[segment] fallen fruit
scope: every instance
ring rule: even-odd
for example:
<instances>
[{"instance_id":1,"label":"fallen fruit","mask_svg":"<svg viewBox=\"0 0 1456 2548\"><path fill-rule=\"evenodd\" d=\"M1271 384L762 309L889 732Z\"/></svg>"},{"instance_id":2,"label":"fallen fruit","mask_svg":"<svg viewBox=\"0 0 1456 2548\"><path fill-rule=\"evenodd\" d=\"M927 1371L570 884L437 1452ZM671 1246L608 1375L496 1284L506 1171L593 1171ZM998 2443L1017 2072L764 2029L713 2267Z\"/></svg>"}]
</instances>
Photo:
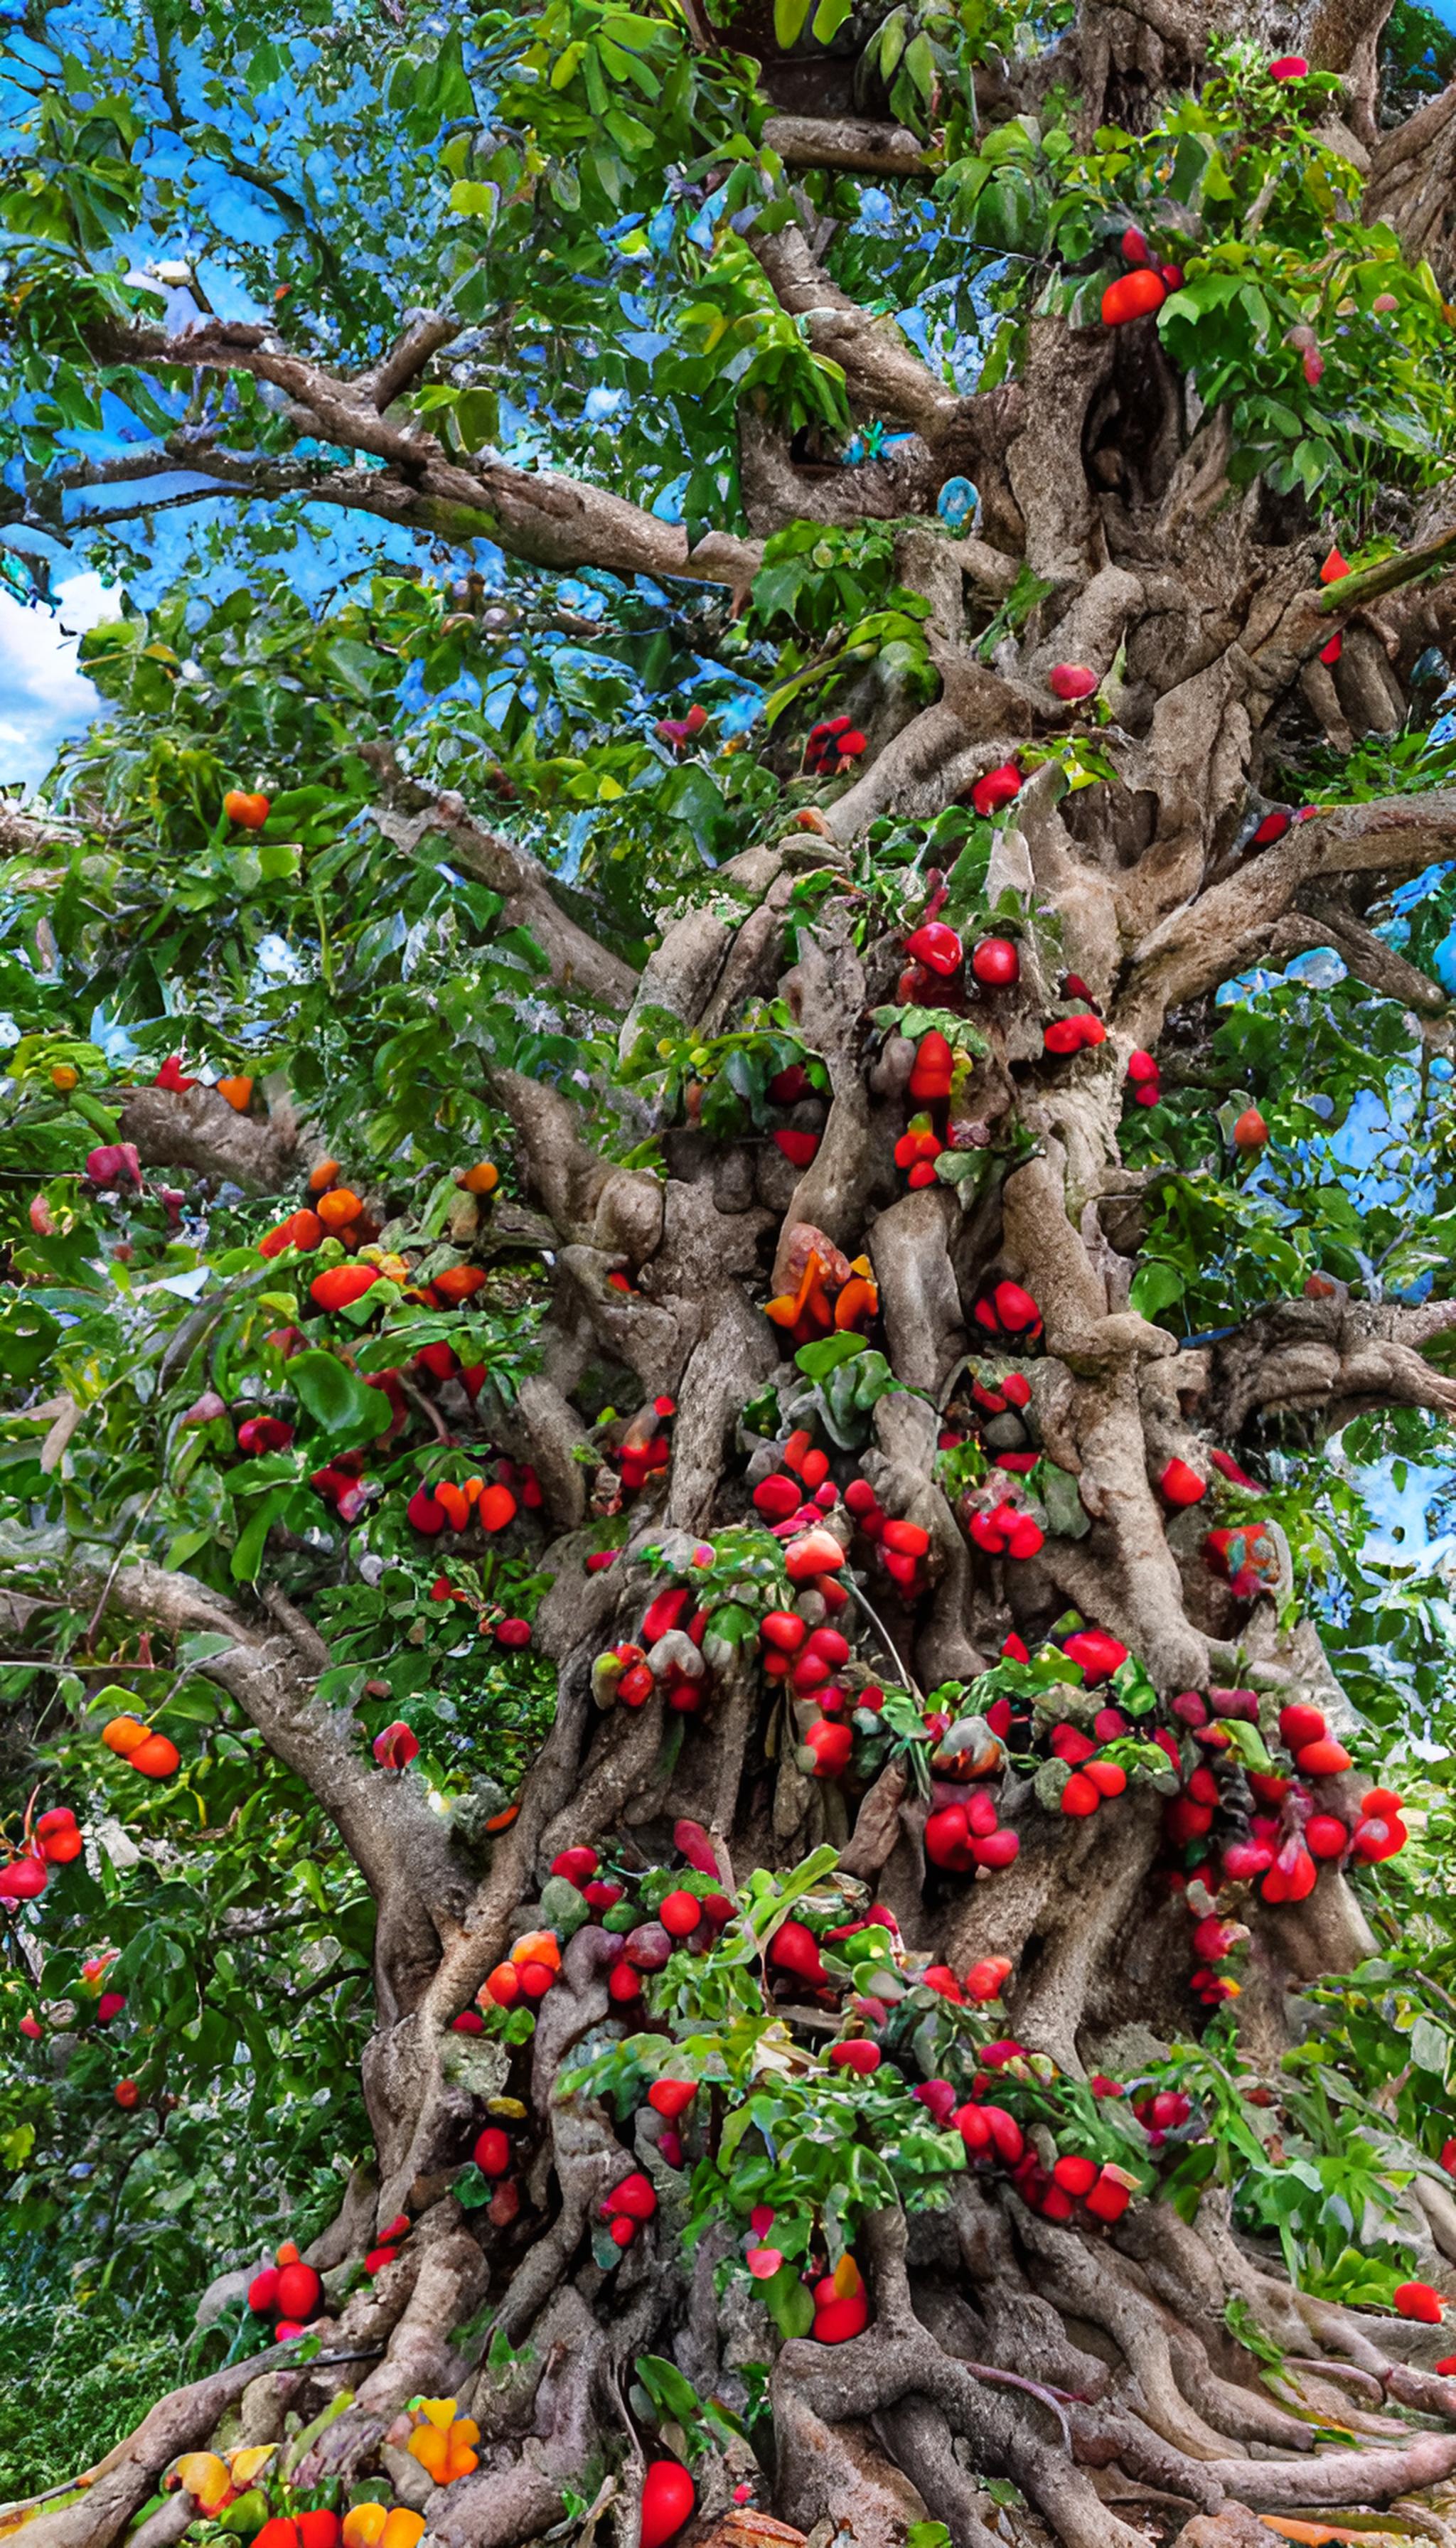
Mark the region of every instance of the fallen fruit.
<instances>
[{"instance_id":1,"label":"fallen fruit","mask_svg":"<svg viewBox=\"0 0 1456 2548\"><path fill-rule=\"evenodd\" d=\"M223 811L228 820L238 827L253 830L260 829L267 820L270 808L270 799L265 793L234 790L226 792L223 802Z\"/></svg>"},{"instance_id":2,"label":"fallen fruit","mask_svg":"<svg viewBox=\"0 0 1456 2548\"><path fill-rule=\"evenodd\" d=\"M688 2472L676 2460L660 2460L649 2465L644 2476L639 2522L639 2548L661 2548L683 2526L695 2508L695 2490Z\"/></svg>"},{"instance_id":3,"label":"fallen fruit","mask_svg":"<svg viewBox=\"0 0 1456 2548\"><path fill-rule=\"evenodd\" d=\"M1067 664L1054 666L1048 677L1048 685L1057 698L1068 702L1077 701L1092 694L1097 689L1099 677L1087 667Z\"/></svg>"}]
</instances>

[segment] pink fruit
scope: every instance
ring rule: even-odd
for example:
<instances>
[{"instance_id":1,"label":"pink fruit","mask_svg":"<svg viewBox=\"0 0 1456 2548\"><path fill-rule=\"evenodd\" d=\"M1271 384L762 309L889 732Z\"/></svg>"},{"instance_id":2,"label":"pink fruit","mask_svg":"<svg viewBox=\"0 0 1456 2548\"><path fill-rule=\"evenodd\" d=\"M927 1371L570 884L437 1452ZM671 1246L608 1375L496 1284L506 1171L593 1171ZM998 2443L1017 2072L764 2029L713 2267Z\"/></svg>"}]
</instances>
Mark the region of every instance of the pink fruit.
<instances>
[{"instance_id":1,"label":"pink fruit","mask_svg":"<svg viewBox=\"0 0 1456 2548\"><path fill-rule=\"evenodd\" d=\"M1054 666L1048 677L1048 685L1058 699L1068 702L1077 701L1094 693L1098 686L1099 677L1087 667L1068 664Z\"/></svg>"}]
</instances>

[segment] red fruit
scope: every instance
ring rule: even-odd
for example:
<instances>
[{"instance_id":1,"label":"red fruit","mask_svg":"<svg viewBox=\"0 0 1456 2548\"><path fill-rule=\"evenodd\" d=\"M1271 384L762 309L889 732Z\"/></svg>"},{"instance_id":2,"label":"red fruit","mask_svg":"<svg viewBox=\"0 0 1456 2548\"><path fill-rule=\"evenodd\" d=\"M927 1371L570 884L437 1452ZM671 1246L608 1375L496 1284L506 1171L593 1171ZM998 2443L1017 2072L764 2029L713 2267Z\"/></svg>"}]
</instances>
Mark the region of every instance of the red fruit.
<instances>
[{"instance_id":1,"label":"red fruit","mask_svg":"<svg viewBox=\"0 0 1456 2548\"><path fill-rule=\"evenodd\" d=\"M1351 1757L1341 1744L1327 1737L1302 1747L1296 1754L1297 1768L1306 1776L1325 1776L1338 1774L1352 1766Z\"/></svg>"},{"instance_id":2,"label":"red fruit","mask_svg":"<svg viewBox=\"0 0 1456 2548\"><path fill-rule=\"evenodd\" d=\"M1398 2286L1393 2295L1394 2306L1402 2317L1424 2323L1437 2324L1441 2322L1445 2304L1440 2294L1429 2283L1410 2281Z\"/></svg>"},{"instance_id":3,"label":"red fruit","mask_svg":"<svg viewBox=\"0 0 1456 2548\"><path fill-rule=\"evenodd\" d=\"M1279 1731L1281 1739L1296 1754L1305 1747L1321 1741L1327 1734L1327 1722L1322 1710L1309 1703L1293 1702L1282 1707L1279 1714Z\"/></svg>"},{"instance_id":4,"label":"red fruit","mask_svg":"<svg viewBox=\"0 0 1456 2548\"><path fill-rule=\"evenodd\" d=\"M1148 262L1149 253L1146 238L1138 227L1130 225L1121 237L1119 245L1126 261L1131 265L1142 265Z\"/></svg>"},{"instance_id":5,"label":"red fruit","mask_svg":"<svg viewBox=\"0 0 1456 2548\"><path fill-rule=\"evenodd\" d=\"M1014 1282L1003 1280L994 1287L992 1302L995 1316L1001 1327L1008 1333L1024 1332L1041 1325L1041 1315L1039 1306L1031 1294Z\"/></svg>"},{"instance_id":6,"label":"red fruit","mask_svg":"<svg viewBox=\"0 0 1456 2548\"><path fill-rule=\"evenodd\" d=\"M340 2516L336 2511L323 2507L304 2511L296 2516L299 2536L303 2548L338 2548L341 2532Z\"/></svg>"},{"instance_id":7,"label":"red fruit","mask_svg":"<svg viewBox=\"0 0 1456 2548\"><path fill-rule=\"evenodd\" d=\"M1104 2223L1112 2224L1121 2219L1131 2203L1131 2190L1105 2167L1084 2199L1088 2212Z\"/></svg>"},{"instance_id":8,"label":"red fruit","mask_svg":"<svg viewBox=\"0 0 1456 2548\"><path fill-rule=\"evenodd\" d=\"M261 828L268 818L270 799L263 793L232 789L226 792L223 801L223 811L228 821L239 827L254 830Z\"/></svg>"},{"instance_id":9,"label":"red fruit","mask_svg":"<svg viewBox=\"0 0 1456 2548\"><path fill-rule=\"evenodd\" d=\"M856 2039L835 2044L830 2048L828 2058L835 2066L849 2069L861 2076L870 2076L879 2066L882 2057L878 2047L863 2039Z\"/></svg>"},{"instance_id":10,"label":"red fruit","mask_svg":"<svg viewBox=\"0 0 1456 2548\"><path fill-rule=\"evenodd\" d=\"M277 2290L277 2303L281 2314L304 2323L318 2315L323 2296L322 2279L313 2267L301 2261L280 2268Z\"/></svg>"},{"instance_id":11,"label":"red fruit","mask_svg":"<svg viewBox=\"0 0 1456 2548\"><path fill-rule=\"evenodd\" d=\"M288 1447L294 1439L294 1427L281 1418L262 1414L244 1420L237 1428L237 1446L248 1456L259 1456Z\"/></svg>"},{"instance_id":12,"label":"red fruit","mask_svg":"<svg viewBox=\"0 0 1456 2548\"><path fill-rule=\"evenodd\" d=\"M687 1938L698 1927L701 1917L701 1907L696 1896L685 1890L679 1889L669 1894L660 1907L658 1918L672 1938Z\"/></svg>"},{"instance_id":13,"label":"red fruit","mask_svg":"<svg viewBox=\"0 0 1456 2548\"><path fill-rule=\"evenodd\" d=\"M1079 2198L1085 2196L1095 2184L1100 2173L1099 2163L1081 2154L1067 2153L1058 2157L1053 2165L1052 2176L1057 2185L1069 2194Z\"/></svg>"},{"instance_id":14,"label":"red fruit","mask_svg":"<svg viewBox=\"0 0 1456 2548\"><path fill-rule=\"evenodd\" d=\"M1336 1859L1342 1855L1349 1837L1345 1824L1336 1815L1320 1813L1311 1817L1305 1828L1306 1845L1315 1860L1325 1861Z\"/></svg>"},{"instance_id":15,"label":"red fruit","mask_svg":"<svg viewBox=\"0 0 1456 2548\"><path fill-rule=\"evenodd\" d=\"M665 2460L652 2463L645 2472L640 2512L640 2548L662 2548L683 2525L695 2509L695 2491L688 2473L677 2460Z\"/></svg>"},{"instance_id":16,"label":"red fruit","mask_svg":"<svg viewBox=\"0 0 1456 2548\"><path fill-rule=\"evenodd\" d=\"M1062 701L1073 702L1089 696L1097 689L1099 677L1087 667L1063 664L1052 668L1048 678L1048 685L1056 697Z\"/></svg>"},{"instance_id":17,"label":"red fruit","mask_svg":"<svg viewBox=\"0 0 1456 2548\"><path fill-rule=\"evenodd\" d=\"M1403 1799L1389 1788L1375 1787L1362 1796L1360 1808L1362 1815L1399 1816L1403 1808Z\"/></svg>"},{"instance_id":18,"label":"red fruit","mask_svg":"<svg viewBox=\"0 0 1456 2548\"><path fill-rule=\"evenodd\" d=\"M803 1739L805 1748L814 1755L812 1775L824 1778L840 1776L849 1766L853 1750L853 1731L848 1725L822 1719L808 1728Z\"/></svg>"},{"instance_id":19,"label":"red fruit","mask_svg":"<svg viewBox=\"0 0 1456 2548\"><path fill-rule=\"evenodd\" d=\"M1104 324L1111 326L1127 323L1158 310L1167 296L1167 290L1159 275L1144 266L1119 278L1107 287L1102 295L1101 314Z\"/></svg>"},{"instance_id":20,"label":"red fruit","mask_svg":"<svg viewBox=\"0 0 1456 2548\"><path fill-rule=\"evenodd\" d=\"M983 1837L972 1837L971 1852L976 1866L992 1869L1003 1869L1013 1863L1019 1852L1019 1836L1013 1830L1001 1828Z\"/></svg>"},{"instance_id":21,"label":"red fruit","mask_svg":"<svg viewBox=\"0 0 1456 2548\"><path fill-rule=\"evenodd\" d=\"M0 1898L18 1900L36 1899L46 1891L49 1870L45 1859L25 1854L0 1868Z\"/></svg>"},{"instance_id":22,"label":"red fruit","mask_svg":"<svg viewBox=\"0 0 1456 2548\"><path fill-rule=\"evenodd\" d=\"M1128 1650L1105 1630L1078 1630L1064 1640L1063 1650L1068 1659L1079 1665L1088 1685L1094 1685L1117 1672L1128 1658Z\"/></svg>"},{"instance_id":23,"label":"red fruit","mask_svg":"<svg viewBox=\"0 0 1456 2548\"><path fill-rule=\"evenodd\" d=\"M817 1988L823 1987L827 1980L817 1943L812 1932L802 1923L791 1920L784 1922L774 1934L769 1950L769 1963Z\"/></svg>"},{"instance_id":24,"label":"red fruit","mask_svg":"<svg viewBox=\"0 0 1456 2548\"><path fill-rule=\"evenodd\" d=\"M808 1582L813 1576L836 1573L845 1564L845 1552L837 1538L826 1530L812 1530L788 1543L784 1551L784 1565L789 1581L796 1586Z\"/></svg>"},{"instance_id":25,"label":"red fruit","mask_svg":"<svg viewBox=\"0 0 1456 2548\"><path fill-rule=\"evenodd\" d=\"M657 2209L657 2195L649 2178L640 2171L634 2171L612 2188L603 2201L603 2213L621 2215L640 2223L651 2220Z\"/></svg>"},{"instance_id":26,"label":"red fruit","mask_svg":"<svg viewBox=\"0 0 1456 2548\"><path fill-rule=\"evenodd\" d=\"M1269 76L1280 83L1303 78L1309 74L1310 64L1306 58L1298 55L1290 55L1273 59L1268 66Z\"/></svg>"},{"instance_id":27,"label":"red fruit","mask_svg":"<svg viewBox=\"0 0 1456 2548\"><path fill-rule=\"evenodd\" d=\"M417 1739L409 1725L403 1721L396 1721L383 1729L374 1739L372 1749L376 1763L394 1770L402 1770L417 1757L420 1747Z\"/></svg>"},{"instance_id":28,"label":"red fruit","mask_svg":"<svg viewBox=\"0 0 1456 2548\"><path fill-rule=\"evenodd\" d=\"M933 2079L916 2086L912 2093L914 2099L924 2105L938 2124L945 2126L950 2122L956 2110L956 2092L949 2080Z\"/></svg>"},{"instance_id":29,"label":"red fruit","mask_svg":"<svg viewBox=\"0 0 1456 2548\"><path fill-rule=\"evenodd\" d=\"M96 2023L103 2026L109 2024L127 2005L127 1994L114 1990L101 1993L96 2006Z\"/></svg>"},{"instance_id":30,"label":"red fruit","mask_svg":"<svg viewBox=\"0 0 1456 2548\"><path fill-rule=\"evenodd\" d=\"M443 1504L437 1501L427 1486L421 1485L410 1499L406 1507L408 1521L421 1535L434 1537L445 1529L448 1517Z\"/></svg>"},{"instance_id":31,"label":"red fruit","mask_svg":"<svg viewBox=\"0 0 1456 2548\"><path fill-rule=\"evenodd\" d=\"M782 1153L794 1166L802 1168L810 1164L817 1152L820 1138L817 1133L789 1128L775 1130L772 1138Z\"/></svg>"},{"instance_id":32,"label":"red fruit","mask_svg":"<svg viewBox=\"0 0 1456 2548\"><path fill-rule=\"evenodd\" d=\"M1097 1786L1079 1771L1074 1771L1063 1787L1059 1801L1060 1811L1065 1815L1081 1818L1096 1812L1101 1799Z\"/></svg>"},{"instance_id":33,"label":"red fruit","mask_svg":"<svg viewBox=\"0 0 1456 2548\"><path fill-rule=\"evenodd\" d=\"M1165 1826L1169 1839L1175 1847L1183 1847L1206 1836L1212 1825L1214 1808L1200 1804L1185 1795L1170 1800L1165 1810Z\"/></svg>"},{"instance_id":34,"label":"red fruit","mask_svg":"<svg viewBox=\"0 0 1456 2548\"><path fill-rule=\"evenodd\" d=\"M1363 1818L1357 1825L1353 1844L1355 1856L1365 1864L1380 1864L1396 1855L1406 1846L1409 1835L1405 1824L1397 1817L1372 1817Z\"/></svg>"},{"instance_id":35,"label":"red fruit","mask_svg":"<svg viewBox=\"0 0 1456 2548\"><path fill-rule=\"evenodd\" d=\"M1178 263L1166 263L1159 266L1161 278L1170 294L1182 289L1185 280L1184 269Z\"/></svg>"},{"instance_id":36,"label":"red fruit","mask_svg":"<svg viewBox=\"0 0 1456 2548\"><path fill-rule=\"evenodd\" d=\"M360 1300L381 1279L373 1264L342 1264L327 1269L310 1283L310 1296L316 1307L325 1313L339 1312Z\"/></svg>"},{"instance_id":37,"label":"red fruit","mask_svg":"<svg viewBox=\"0 0 1456 2548\"><path fill-rule=\"evenodd\" d=\"M1166 1501L1176 1508L1184 1508L1199 1502L1207 1492L1207 1481L1200 1478L1190 1465L1178 1457L1167 1461L1159 1479L1159 1488Z\"/></svg>"},{"instance_id":38,"label":"red fruit","mask_svg":"<svg viewBox=\"0 0 1456 2548\"><path fill-rule=\"evenodd\" d=\"M868 2306L866 2296L863 2292L841 2298L835 2297L817 2307L811 2330L814 2340L828 2345L851 2340L863 2332L868 2321Z\"/></svg>"},{"instance_id":39,"label":"red fruit","mask_svg":"<svg viewBox=\"0 0 1456 2548\"><path fill-rule=\"evenodd\" d=\"M1319 661L1322 664L1331 667L1340 661L1342 654L1342 633L1337 630L1319 651Z\"/></svg>"},{"instance_id":40,"label":"red fruit","mask_svg":"<svg viewBox=\"0 0 1456 2548\"><path fill-rule=\"evenodd\" d=\"M776 1472L761 1481L753 1490L752 1501L757 1511L771 1522L785 1520L797 1511L802 1499L797 1482L787 1472Z\"/></svg>"},{"instance_id":41,"label":"red fruit","mask_svg":"<svg viewBox=\"0 0 1456 2548\"><path fill-rule=\"evenodd\" d=\"M275 2309L278 2281L278 2269L271 2265L264 2268L250 2280L247 2293L249 2309L257 2315L268 2315Z\"/></svg>"},{"instance_id":42,"label":"red fruit","mask_svg":"<svg viewBox=\"0 0 1456 2548\"><path fill-rule=\"evenodd\" d=\"M269 2517L255 2534L253 2548L299 2548L299 2531L297 2522L291 2517L276 2515ZM275 2332L280 2337L293 2335L302 2332L302 2328L290 2322L280 2320Z\"/></svg>"},{"instance_id":43,"label":"red fruit","mask_svg":"<svg viewBox=\"0 0 1456 2548\"><path fill-rule=\"evenodd\" d=\"M1095 1787L1102 1799L1112 1799L1124 1793L1128 1783L1126 1771L1116 1762L1096 1759L1086 1762L1080 1774Z\"/></svg>"},{"instance_id":44,"label":"red fruit","mask_svg":"<svg viewBox=\"0 0 1456 2548\"><path fill-rule=\"evenodd\" d=\"M905 951L912 958L943 978L948 978L957 972L963 960L963 951L958 934L945 923L934 921L921 925L905 942Z\"/></svg>"},{"instance_id":45,"label":"red fruit","mask_svg":"<svg viewBox=\"0 0 1456 2548\"><path fill-rule=\"evenodd\" d=\"M44 2036L44 2029L41 2023L33 2014L28 2012L19 2022L19 2032L30 2041L42 2041Z\"/></svg>"},{"instance_id":46,"label":"red fruit","mask_svg":"<svg viewBox=\"0 0 1456 2548\"><path fill-rule=\"evenodd\" d=\"M671 2123L676 2121L695 2098L697 2091L696 2082L670 2078L655 2081L648 2093L648 2102L655 2112Z\"/></svg>"},{"instance_id":47,"label":"red fruit","mask_svg":"<svg viewBox=\"0 0 1456 2548\"><path fill-rule=\"evenodd\" d=\"M636 1968L623 1961L613 1966L609 1972L607 1984L609 1997L614 2001L626 2002L637 1999L641 1994L641 1980Z\"/></svg>"},{"instance_id":48,"label":"red fruit","mask_svg":"<svg viewBox=\"0 0 1456 2548\"><path fill-rule=\"evenodd\" d=\"M599 1863L596 1851L583 1844L565 1849L552 1861L550 1869L551 1875L564 1877L579 1887L596 1872Z\"/></svg>"},{"instance_id":49,"label":"red fruit","mask_svg":"<svg viewBox=\"0 0 1456 2548\"><path fill-rule=\"evenodd\" d=\"M1232 1138L1235 1148L1244 1151L1252 1151L1262 1147L1269 1138L1268 1127L1257 1108L1250 1107L1240 1115L1233 1126Z\"/></svg>"},{"instance_id":50,"label":"red fruit","mask_svg":"<svg viewBox=\"0 0 1456 2548\"><path fill-rule=\"evenodd\" d=\"M971 800L975 811L982 816L989 816L1015 798L1022 786L1022 774L1017 764L1010 762L993 769L976 781L971 790Z\"/></svg>"},{"instance_id":51,"label":"red fruit","mask_svg":"<svg viewBox=\"0 0 1456 2548\"><path fill-rule=\"evenodd\" d=\"M982 2104L979 2109L989 2127L992 2146L997 2157L1008 2165L1014 2165L1024 2155L1025 2143L1021 2126L1007 2111L993 2104Z\"/></svg>"},{"instance_id":52,"label":"red fruit","mask_svg":"<svg viewBox=\"0 0 1456 2548\"><path fill-rule=\"evenodd\" d=\"M510 2145L506 2134L500 2127L488 2126L480 2135L475 2143L473 2153L474 2162L484 2175L491 2177L504 2176L510 2164Z\"/></svg>"},{"instance_id":53,"label":"red fruit","mask_svg":"<svg viewBox=\"0 0 1456 2548\"><path fill-rule=\"evenodd\" d=\"M974 978L984 986L998 988L1009 987L1018 980L1020 971L1019 952L1011 940L992 937L979 942L972 953L971 969Z\"/></svg>"},{"instance_id":54,"label":"red fruit","mask_svg":"<svg viewBox=\"0 0 1456 2548\"><path fill-rule=\"evenodd\" d=\"M924 1833L925 1854L933 1865L949 1871L969 1872L975 1864L971 1849L969 1828L965 1808L956 1803L934 1812L928 1817Z\"/></svg>"},{"instance_id":55,"label":"red fruit","mask_svg":"<svg viewBox=\"0 0 1456 2548\"><path fill-rule=\"evenodd\" d=\"M965 1993L973 2002L982 2003L998 1998L1005 1982L1009 1979L1013 1969L1012 1961L1003 1956L981 1959L968 1969L964 1978Z\"/></svg>"}]
</instances>

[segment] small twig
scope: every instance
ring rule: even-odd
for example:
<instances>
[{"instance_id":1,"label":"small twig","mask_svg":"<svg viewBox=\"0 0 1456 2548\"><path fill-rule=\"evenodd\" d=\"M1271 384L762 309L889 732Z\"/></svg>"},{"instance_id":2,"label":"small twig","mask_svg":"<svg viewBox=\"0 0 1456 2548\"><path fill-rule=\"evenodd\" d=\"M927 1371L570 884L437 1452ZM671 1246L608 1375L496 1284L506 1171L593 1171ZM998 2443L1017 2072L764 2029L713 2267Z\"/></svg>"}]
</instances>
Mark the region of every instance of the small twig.
<instances>
[{"instance_id":1,"label":"small twig","mask_svg":"<svg viewBox=\"0 0 1456 2548\"><path fill-rule=\"evenodd\" d=\"M1070 2425L1061 2400L1068 2394L1054 2391L1045 2385L1000 2368L967 2361L962 2367L975 2378L991 2383L1012 2387L1031 2395L1048 2408L1057 2420L1068 2457L1072 2456L1073 2447Z\"/></svg>"},{"instance_id":2,"label":"small twig","mask_svg":"<svg viewBox=\"0 0 1456 2548\"><path fill-rule=\"evenodd\" d=\"M854 1577L846 1574L846 1589L864 1610L877 1633L886 1652L895 1667L896 1671L917 1700L923 1700L924 1695L908 1667L901 1659L886 1628Z\"/></svg>"}]
</instances>

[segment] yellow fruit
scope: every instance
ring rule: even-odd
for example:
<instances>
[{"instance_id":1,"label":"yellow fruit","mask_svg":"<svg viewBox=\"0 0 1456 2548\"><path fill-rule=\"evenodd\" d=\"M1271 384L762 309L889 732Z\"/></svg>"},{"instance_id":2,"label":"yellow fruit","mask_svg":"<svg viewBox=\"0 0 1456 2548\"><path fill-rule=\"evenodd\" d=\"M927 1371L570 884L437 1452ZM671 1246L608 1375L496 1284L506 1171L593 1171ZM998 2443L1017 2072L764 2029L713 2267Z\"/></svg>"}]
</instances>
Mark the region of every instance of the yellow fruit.
<instances>
[{"instance_id":1,"label":"yellow fruit","mask_svg":"<svg viewBox=\"0 0 1456 2548\"><path fill-rule=\"evenodd\" d=\"M344 2515L342 2526L342 2548L377 2548L389 2517L388 2507L375 2502L366 2502L350 2508Z\"/></svg>"},{"instance_id":2,"label":"yellow fruit","mask_svg":"<svg viewBox=\"0 0 1456 2548\"><path fill-rule=\"evenodd\" d=\"M274 2455L276 2444L239 2447L228 2454L228 2467L233 2485L240 2491L246 2489Z\"/></svg>"},{"instance_id":3,"label":"yellow fruit","mask_svg":"<svg viewBox=\"0 0 1456 2548\"><path fill-rule=\"evenodd\" d=\"M443 2430L454 2420L457 2412L457 2403L454 2398L426 2399L421 2397L417 2402L419 2411L433 2427Z\"/></svg>"},{"instance_id":4,"label":"yellow fruit","mask_svg":"<svg viewBox=\"0 0 1456 2548\"><path fill-rule=\"evenodd\" d=\"M205 2512L212 2513L220 2508L232 2491L232 2480L226 2462L214 2452L197 2451L183 2455L176 2464L176 2472L181 2485L194 2499Z\"/></svg>"},{"instance_id":5,"label":"yellow fruit","mask_svg":"<svg viewBox=\"0 0 1456 2548\"><path fill-rule=\"evenodd\" d=\"M422 2513L401 2506L395 2506L390 2511L380 2535L380 2548L416 2548L426 2526Z\"/></svg>"},{"instance_id":6,"label":"yellow fruit","mask_svg":"<svg viewBox=\"0 0 1456 2548\"><path fill-rule=\"evenodd\" d=\"M443 2483L450 2454L448 2434L429 2422L417 2427L411 2434L407 2446L409 2452L437 2483Z\"/></svg>"}]
</instances>

